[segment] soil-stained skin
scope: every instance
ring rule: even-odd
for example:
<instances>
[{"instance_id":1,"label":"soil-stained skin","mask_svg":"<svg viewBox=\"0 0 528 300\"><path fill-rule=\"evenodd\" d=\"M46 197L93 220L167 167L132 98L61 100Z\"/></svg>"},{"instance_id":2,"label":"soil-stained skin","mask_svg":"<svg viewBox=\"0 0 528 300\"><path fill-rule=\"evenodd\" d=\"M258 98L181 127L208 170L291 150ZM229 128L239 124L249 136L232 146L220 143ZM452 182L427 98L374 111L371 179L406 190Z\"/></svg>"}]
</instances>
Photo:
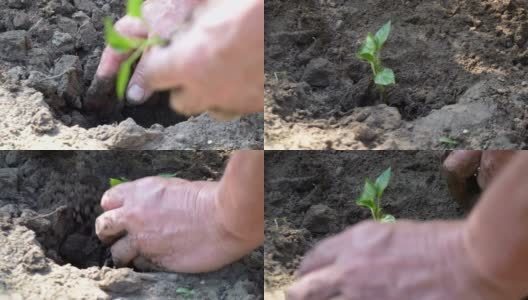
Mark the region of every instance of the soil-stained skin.
<instances>
[{"instance_id":1,"label":"soil-stained skin","mask_svg":"<svg viewBox=\"0 0 528 300\"><path fill-rule=\"evenodd\" d=\"M87 94L84 100L84 108L90 111L108 115L114 110L114 106L118 103L116 94L115 89L115 77L109 78L104 78L96 76L87 91Z\"/></svg>"},{"instance_id":2,"label":"soil-stained skin","mask_svg":"<svg viewBox=\"0 0 528 300\"><path fill-rule=\"evenodd\" d=\"M267 151L265 159L265 221L266 248L265 265L265 279L266 289L272 290L284 288L292 282L294 273L303 256L320 240L340 232L347 227L371 218L369 210L356 206L355 200L361 193L365 178L374 179L388 167L392 167L393 174L389 185L382 199L383 210L399 219L411 219L420 220L461 218L464 212L450 195L442 170L442 161L445 156L444 151L384 151L380 152L364 151L348 151L344 152L322 151Z\"/></svg>"},{"instance_id":3,"label":"soil-stained skin","mask_svg":"<svg viewBox=\"0 0 528 300\"><path fill-rule=\"evenodd\" d=\"M436 147L442 149L440 144L413 133L415 127L425 127L421 119L434 121L436 110L446 109L451 105L457 105L453 110L467 110L478 114L487 109L492 111L497 128L475 124L451 125L444 135L455 135L462 140L477 139L473 144L483 149L490 140L489 132L506 131L493 147L502 149L519 148L524 145L528 118L524 112L528 109L525 100L528 94L528 18L524 1L383 1L292 1L268 0L266 4L265 21L266 123L267 139L278 148L289 142L287 137L297 132L315 136L316 128L328 129L307 148L325 144L325 137L335 146L340 143L342 148L346 148L346 141L340 141L344 134L333 136L331 128L353 132L364 123L365 107L386 104L398 111L398 120L382 121L367 135L357 134L356 142L349 146L373 148L384 143L393 131L410 131L411 145L400 142L408 139L401 133L391 148L409 148L419 143L418 149ZM387 89L387 96L385 104L373 87L369 65L356 58L356 52L369 31L373 33L389 20L393 20L392 32L382 51L383 64L395 71L397 84ZM497 81L497 87L483 89L478 98L490 98L490 103L479 109L469 106L473 100L464 97L466 92L480 83L489 88L491 84L485 81L490 78ZM462 135L464 128L471 133L469 137ZM307 124L296 129L292 124ZM387 109L380 108L376 110L383 114ZM491 103L501 103L500 107L494 107Z\"/></svg>"}]
</instances>

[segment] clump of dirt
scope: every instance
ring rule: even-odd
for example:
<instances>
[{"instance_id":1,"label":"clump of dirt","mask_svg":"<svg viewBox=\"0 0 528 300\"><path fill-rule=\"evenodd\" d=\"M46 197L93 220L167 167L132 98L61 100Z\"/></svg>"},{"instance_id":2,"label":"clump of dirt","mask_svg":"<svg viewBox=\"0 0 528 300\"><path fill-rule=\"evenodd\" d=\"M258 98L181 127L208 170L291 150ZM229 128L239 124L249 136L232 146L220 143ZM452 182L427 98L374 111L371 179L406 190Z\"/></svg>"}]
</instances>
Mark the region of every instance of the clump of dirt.
<instances>
[{"instance_id":1,"label":"clump of dirt","mask_svg":"<svg viewBox=\"0 0 528 300\"><path fill-rule=\"evenodd\" d=\"M459 147L510 149L518 149L527 146L526 134L528 127L528 104L527 57L528 51L528 14L524 1L382 1L288 1L271 0L266 2L265 27L266 115L266 147L270 149L314 149L331 148L340 149L387 148L416 149L445 148L438 140L445 135L459 140ZM368 31L374 32L390 19L394 29L382 52L384 65L395 70L398 84L387 89L386 103L373 89L369 66L355 56ZM391 115L389 119L383 118L374 124L368 117L374 114Z\"/></svg>"},{"instance_id":2,"label":"clump of dirt","mask_svg":"<svg viewBox=\"0 0 528 300\"><path fill-rule=\"evenodd\" d=\"M11 141L5 139L0 147L10 149L31 149L44 147L32 145L45 140L49 148L105 149L112 148L171 149L190 148L210 149L262 148L262 114L250 115L229 123L216 122L205 115L190 119L170 110L167 93L156 93L145 105L130 107L116 100L113 82L99 91L106 97L95 97L103 102L105 107L95 110L90 105L90 96L103 96L90 89L104 47L103 18L108 17L115 21L124 14L124 3L120 1L84 0L40 0L34 1L12 0L0 2L0 95L4 104L0 106L0 113L9 117L4 119L2 126L13 135L19 135ZM140 136L140 142L135 144L119 145L107 142L107 137L121 134L116 123L134 123L138 129L133 132L123 132L133 139ZM192 132L191 136L211 133L217 140L206 138L193 141L194 137L174 137L182 132ZM17 127L23 123L25 128L31 117L37 115L46 115L33 122L33 130L21 133ZM65 136L71 139L65 144L61 140ZM72 140L70 136L77 136L78 140Z\"/></svg>"},{"instance_id":3,"label":"clump of dirt","mask_svg":"<svg viewBox=\"0 0 528 300\"><path fill-rule=\"evenodd\" d=\"M102 194L109 188L108 180L112 177L125 177L131 180L163 173L175 173L179 177L191 180L216 180L220 178L228 158L229 152L154 151L132 152L89 152L79 151L71 152L5 151L0 153L0 245L0 285L9 293L27 298L55 299L57 295L67 295L72 298L108 299L123 296L133 299L158 298L177 298L176 288L185 287L194 290L196 299L262 299L263 273L262 269L263 249L258 249L239 262L211 274L195 275L174 274L159 272L137 272L130 268L113 269L108 248L99 241L95 234L95 218L103 212L99 205Z\"/></svg>"},{"instance_id":4,"label":"clump of dirt","mask_svg":"<svg viewBox=\"0 0 528 300\"><path fill-rule=\"evenodd\" d=\"M265 256L264 265L266 290L280 290L292 282L294 273L306 252L322 239L337 234L346 228L363 220L371 218L368 210L357 206L354 201L360 194L363 187L365 178L375 178L387 168L392 167L393 175L382 200L383 210L399 219L429 220L434 219L451 219L463 217L464 212L449 194L446 181L442 174L441 167L445 153L441 151L389 151L375 152L352 151L348 152L318 151L267 151L265 158L265 197L266 201L265 214Z\"/></svg>"}]
</instances>

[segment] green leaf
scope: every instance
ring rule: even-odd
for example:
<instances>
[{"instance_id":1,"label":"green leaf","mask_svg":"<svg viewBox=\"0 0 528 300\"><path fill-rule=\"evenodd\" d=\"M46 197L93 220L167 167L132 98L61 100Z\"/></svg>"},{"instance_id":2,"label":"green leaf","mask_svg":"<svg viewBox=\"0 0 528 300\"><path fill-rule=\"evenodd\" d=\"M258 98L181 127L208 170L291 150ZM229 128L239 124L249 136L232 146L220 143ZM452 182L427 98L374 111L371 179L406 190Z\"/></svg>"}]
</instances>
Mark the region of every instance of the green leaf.
<instances>
[{"instance_id":1,"label":"green leaf","mask_svg":"<svg viewBox=\"0 0 528 300\"><path fill-rule=\"evenodd\" d=\"M112 188L116 186L129 181L129 180L123 177L119 178L110 178L109 181L110 187L112 187Z\"/></svg>"},{"instance_id":2,"label":"green leaf","mask_svg":"<svg viewBox=\"0 0 528 300\"><path fill-rule=\"evenodd\" d=\"M117 78L116 83L116 90L117 96L119 100L123 100L125 97L126 91L131 74L132 65L133 64L129 62L125 62L123 63L122 63L119 69Z\"/></svg>"},{"instance_id":3,"label":"green leaf","mask_svg":"<svg viewBox=\"0 0 528 300\"><path fill-rule=\"evenodd\" d=\"M364 186L362 193L359 198L356 202L358 205L362 205L373 208L374 204L373 205L367 204L369 200L373 203L375 198L377 194L377 191L374 183L367 179Z\"/></svg>"},{"instance_id":4,"label":"green leaf","mask_svg":"<svg viewBox=\"0 0 528 300\"><path fill-rule=\"evenodd\" d=\"M194 296L194 291L190 289L181 287L176 289L176 293L180 295L185 298L192 298L190 297Z\"/></svg>"},{"instance_id":5,"label":"green leaf","mask_svg":"<svg viewBox=\"0 0 528 300\"><path fill-rule=\"evenodd\" d=\"M452 146L456 146L460 143L459 142L455 140L448 137L442 137L438 140L442 143L447 144Z\"/></svg>"},{"instance_id":6,"label":"green leaf","mask_svg":"<svg viewBox=\"0 0 528 300\"><path fill-rule=\"evenodd\" d=\"M360 206L369 208L374 210L375 208L375 204L373 200L374 199L358 199L356 202L357 205Z\"/></svg>"},{"instance_id":7,"label":"green leaf","mask_svg":"<svg viewBox=\"0 0 528 300\"><path fill-rule=\"evenodd\" d=\"M107 18L104 20L105 30L105 37L109 45L114 49L120 52L128 52L138 48L146 41L141 39L130 38L123 36L116 31L113 26L111 20Z\"/></svg>"},{"instance_id":8,"label":"green leaf","mask_svg":"<svg viewBox=\"0 0 528 300\"><path fill-rule=\"evenodd\" d=\"M366 60L370 62L374 62L374 58L377 47L375 37L370 33L368 33L367 37L364 44L361 47L358 53L358 57L362 59Z\"/></svg>"},{"instance_id":9,"label":"green leaf","mask_svg":"<svg viewBox=\"0 0 528 300\"><path fill-rule=\"evenodd\" d=\"M384 191L388 185L390 181L391 177L391 169L390 167L387 169L376 179L375 184L377 192L377 196L380 197L381 197Z\"/></svg>"},{"instance_id":10,"label":"green leaf","mask_svg":"<svg viewBox=\"0 0 528 300\"><path fill-rule=\"evenodd\" d=\"M142 8L143 0L128 0L127 7L127 15L134 17L141 18L142 16Z\"/></svg>"},{"instance_id":11,"label":"green leaf","mask_svg":"<svg viewBox=\"0 0 528 300\"><path fill-rule=\"evenodd\" d=\"M177 173L161 173L163 174L159 174L158 176L164 178L173 178L177 176Z\"/></svg>"},{"instance_id":12,"label":"green leaf","mask_svg":"<svg viewBox=\"0 0 528 300\"><path fill-rule=\"evenodd\" d=\"M379 29L375 36L377 47L376 49L379 51L383 46L387 40L390 34L391 30L391 21L389 21L383 26Z\"/></svg>"},{"instance_id":13,"label":"green leaf","mask_svg":"<svg viewBox=\"0 0 528 300\"><path fill-rule=\"evenodd\" d=\"M387 214L385 216L384 214L380 221L382 223L395 223L396 221L395 217L391 215Z\"/></svg>"},{"instance_id":14,"label":"green leaf","mask_svg":"<svg viewBox=\"0 0 528 300\"><path fill-rule=\"evenodd\" d=\"M376 75L375 79L375 83L378 85L386 86L395 84L395 75L393 71L392 70L388 68L384 68Z\"/></svg>"}]
</instances>

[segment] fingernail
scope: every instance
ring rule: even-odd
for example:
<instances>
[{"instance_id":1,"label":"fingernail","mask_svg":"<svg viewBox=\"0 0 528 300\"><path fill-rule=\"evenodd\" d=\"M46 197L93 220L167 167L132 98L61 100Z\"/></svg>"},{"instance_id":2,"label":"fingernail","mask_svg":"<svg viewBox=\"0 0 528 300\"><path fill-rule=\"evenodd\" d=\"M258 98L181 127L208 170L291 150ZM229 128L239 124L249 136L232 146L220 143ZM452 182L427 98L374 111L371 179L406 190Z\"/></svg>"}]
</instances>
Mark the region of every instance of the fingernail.
<instances>
[{"instance_id":1,"label":"fingernail","mask_svg":"<svg viewBox=\"0 0 528 300\"><path fill-rule=\"evenodd\" d=\"M138 85L134 84L128 89L127 94L127 100L133 104L139 104L143 102L145 94L145 90Z\"/></svg>"}]
</instances>

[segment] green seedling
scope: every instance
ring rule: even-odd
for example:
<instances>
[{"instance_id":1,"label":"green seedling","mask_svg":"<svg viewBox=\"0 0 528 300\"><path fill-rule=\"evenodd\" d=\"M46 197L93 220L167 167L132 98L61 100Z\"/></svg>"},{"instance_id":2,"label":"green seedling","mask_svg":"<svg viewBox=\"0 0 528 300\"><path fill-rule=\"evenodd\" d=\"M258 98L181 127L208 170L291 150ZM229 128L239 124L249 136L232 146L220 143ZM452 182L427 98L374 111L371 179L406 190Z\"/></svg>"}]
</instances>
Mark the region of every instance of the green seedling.
<instances>
[{"instance_id":1,"label":"green seedling","mask_svg":"<svg viewBox=\"0 0 528 300\"><path fill-rule=\"evenodd\" d=\"M460 143L459 142L451 138L447 137L441 137L439 140L440 143L446 144L450 146L456 146Z\"/></svg>"},{"instance_id":2,"label":"green seedling","mask_svg":"<svg viewBox=\"0 0 528 300\"><path fill-rule=\"evenodd\" d=\"M356 204L362 207L365 207L370 209L374 220L383 223L391 223L395 222L395 217L391 215L383 213L381 207L381 198L384 192L390 181L391 175L391 168L388 168L377 178L375 182L373 182L368 179L366 179L365 185L361 195L356 201Z\"/></svg>"},{"instance_id":3,"label":"green seedling","mask_svg":"<svg viewBox=\"0 0 528 300\"><path fill-rule=\"evenodd\" d=\"M119 34L115 29L110 19L106 18L104 22L105 28L105 37L109 46L120 53L125 53L130 55L128 59L121 63L118 73L116 83L116 92L119 100L123 100L131 75L133 66L142 55L149 47L157 45L163 45L168 42L156 36L146 39L131 38ZM128 0L127 5L127 15L135 18L142 19L142 13L141 11L143 0Z\"/></svg>"},{"instance_id":4,"label":"green seedling","mask_svg":"<svg viewBox=\"0 0 528 300\"><path fill-rule=\"evenodd\" d=\"M110 187L112 188L116 186L129 181L127 178L121 177L119 178L110 178L109 181Z\"/></svg>"},{"instance_id":5,"label":"green seedling","mask_svg":"<svg viewBox=\"0 0 528 300\"><path fill-rule=\"evenodd\" d=\"M176 289L176 293L181 296L185 299L191 299L195 294L196 293L192 290L188 288L181 287Z\"/></svg>"},{"instance_id":6,"label":"green seedling","mask_svg":"<svg viewBox=\"0 0 528 300\"><path fill-rule=\"evenodd\" d=\"M123 183L127 182L131 181L130 180L124 177L119 177L121 178L110 178L109 181L110 187L112 188ZM177 173L163 173L156 176L166 178L173 178L177 176Z\"/></svg>"},{"instance_id":7,"label":"green seedling","mask_svg":"<svg viewBox=\"0 0 528 300\"><path fill-rule=\"evenodd\" d=\"M374 78L374 82L380 91L383 97L385 98L385 87L396 84L395 74L392 69L386 68L382 66L381 51L389 36L391 31L391 20L381 27L375 35L368 33L365 41L360 48L357 54L358 58L367 62L370 64Z\"/></svg>"}]
</instances>

